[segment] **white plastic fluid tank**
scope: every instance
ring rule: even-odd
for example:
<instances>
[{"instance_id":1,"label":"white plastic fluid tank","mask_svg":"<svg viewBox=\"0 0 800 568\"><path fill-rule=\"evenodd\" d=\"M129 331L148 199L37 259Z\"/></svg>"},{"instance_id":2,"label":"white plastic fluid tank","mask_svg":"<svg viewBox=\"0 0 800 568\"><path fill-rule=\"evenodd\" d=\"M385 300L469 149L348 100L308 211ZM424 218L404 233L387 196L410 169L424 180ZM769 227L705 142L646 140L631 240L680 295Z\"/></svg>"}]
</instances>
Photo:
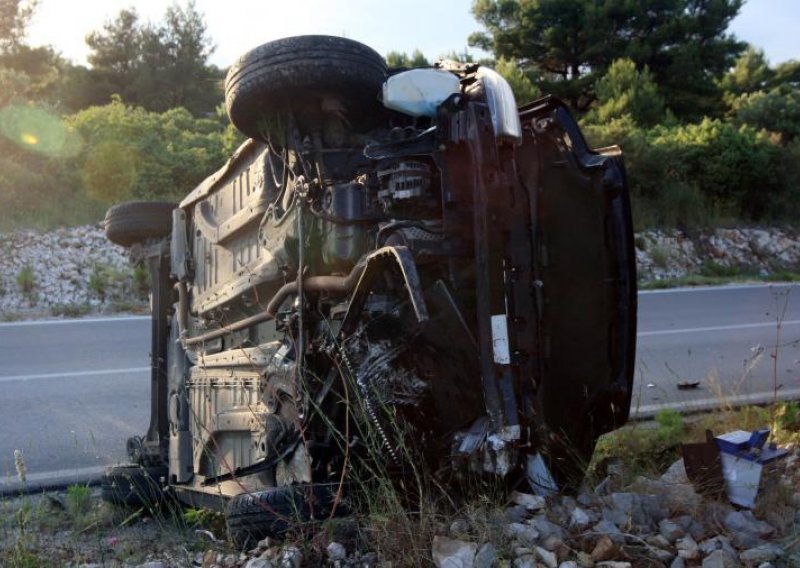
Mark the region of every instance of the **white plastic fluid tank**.
<instances>
[{"instance_id":1,"label":"white plastic fluid tank","mask_svg":"<svg viewBox=\"0 0 800 568\"><path fill-rule=\"evenodd\" d=\"M387 108L398 111L411 116L435 116L437 107L453 94L460 93L460 83L458 77L450 72L437 69L424 68L405 71L389 77L383 85L383 103Z\"/></svg>"}]
</instances>

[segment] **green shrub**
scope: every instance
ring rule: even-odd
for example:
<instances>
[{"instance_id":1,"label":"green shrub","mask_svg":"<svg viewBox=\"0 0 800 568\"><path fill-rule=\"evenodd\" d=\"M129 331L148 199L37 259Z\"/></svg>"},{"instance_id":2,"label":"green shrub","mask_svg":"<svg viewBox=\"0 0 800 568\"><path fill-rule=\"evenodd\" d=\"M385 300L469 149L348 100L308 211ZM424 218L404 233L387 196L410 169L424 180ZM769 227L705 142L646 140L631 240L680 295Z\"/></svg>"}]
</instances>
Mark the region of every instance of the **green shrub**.
<instances>
[{"instance_id":1,"label":"green shrub","mask_svg":"<svg viewBox=\"0 0 800 568\"><path fill-rule=\"evenodd\" d=\"M697 124L663 125L647 130L638 127L630 117L623 116L603 124L584 124L584 131L591 144L599 147L617 142L623 149L632 198L636 229L654 226L699 226L719 224L732 220L758 221L795 220L799 211L800 183L800 144L782 146L767 134L745 125L739 126L719 120L705 119Z\"/></svg>"},{"instance_id":2,"label":"green shrub","mask_svg":"<svg viewBox=\"0 0 800 568\"><path fill-rule=\"evenodd\" d=\"M67 489L66 498L68 512L74 517L78 517L88 512L91 504L91 490L87 485L76 484L70 485Z\"/></svg>"},{"instance_id":3,"label":"green shrub","mask_svg":"<svg viewBox=\"0 0 800 568\"><path fill-rule=\"evenodd\" d=\"M36 279L33 268L29 265L26 264L20 271L17 276L17 284L20 291L25 297L32 297L36 284Z\"/></svg>"},{"instance_id":4,"label":"green shrub","mask_svg":"<svg viewBox=\"0 0 800 568\"><path fill-rule=\"evenodd\" d=\"M129 199L175 199L182 196L226 161L227 127L221 120L194 117L184 108L176 108L162 113L150 112L142 108L129 106L116 97L108 105L91 107L66 118L66 123L79 134L83 142L81 152L72 162L79 172L82 183L89 195L101 201L108 203Z\"/></svg>"}]
</instances>

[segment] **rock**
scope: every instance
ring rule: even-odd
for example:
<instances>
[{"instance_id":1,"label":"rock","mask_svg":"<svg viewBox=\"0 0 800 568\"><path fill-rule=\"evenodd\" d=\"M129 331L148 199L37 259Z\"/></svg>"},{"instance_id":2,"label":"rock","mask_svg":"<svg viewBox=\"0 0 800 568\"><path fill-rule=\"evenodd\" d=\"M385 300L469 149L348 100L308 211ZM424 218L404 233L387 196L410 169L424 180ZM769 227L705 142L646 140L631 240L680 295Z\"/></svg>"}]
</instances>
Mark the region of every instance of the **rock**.
<instances>
[{"instance_id":1,"label":"rock","mask_svg":"<svg viewBox=\"0 0 800 568\"><path fill-rule=\"evenodd\" d=\"M649 547L648 550L648 554L652 557L658 560L663 563L667 563L671 561L676 555L668 550L667 550L656 547Z\"/></svg>"},{"instance_id":2,"label":"rock","mask_svg":"<svg viewBox=\"0 0 800 568\"><path fill-rule=\"evenodd\" d=\"M160 561L149 561L138 565L137 568L166 568L166 564L164 562Z\"/></svg>"},{"instance_id":3,"label":"rock","mask_svg":"<svg viewBox=\"0 0 800 568\"><path fill-rule=\"evenodd\" d=\"M474 568L492 568L496 565L498 558L495 546L491 543L486 543L481 546L476 555L474 561Z\"/></svg>"},{"instance_id":4,"label":"rock","mask_svg":"<svg viewBox=\"0 0 800 568\"><path fill-rule=\"evenodd\" d=\"M528 509L523 506L519 505L515 505L510 507L506 508L504 515L506 522L513 523L520 523L526 519L530 515Z\"/></svg>"},{"instance_id":5,"label":"rock","mask_svg":"<svg viewBox=\"0 0 800 568\"><path fill-rule=\"evenodd\" d=\"M659 522L659 533L670 543L674 542L685 535L684 528L672 521L668 520L663 520Z\"/></svg>"},{"instance_id":6,"label":"rock","mask_svg":"<svg viewBox=\"0 0 800 568\"><path fill-rule=\"evenodd\" d=\"M563 540L556 535L551 535L542 540L542 547L549 551L554 552L560 548L563 544Z\"/></svg>"},{"instance_id":7,"label":"rock","mask_svg":"<svg viewBox=\"0 0 800 568\"><path fill-rule=\"evenodd\" d=\"M606 500L606 505L602 511L602 518L612 522L620 527L634 526L643 527L650 525L654 515L659 514L660 506L658 499L654 496L628 492L617 492L610 495Z\"/></svg>"},{"instance_id":8,"label":"rock","mask_svg":"<svg viewBox=\"0 0 800 568\"><path fill-rule=\"evenodd\" d=\"M685 561L682 557L678 556L672 561L671 565L670 563L670 568L685 568L686 566Z\"/></svg>"},{"instance_id":9,"label":"rock","mask_svg":"<svg viewBox=\"0 0 800 568\"><path fill-rule=\"evenodd\" d=\"M594 565L594 561L592 560L591 555L582 551L577 554L577 562L581 568L590 568Z\"/></svg>"},{"instance_id":10,"label":"rock","mask_svg":"<svg viewBox=\"0 0 800 568\"><path fill-rule=\"evenodd\" d=\"M604 519L598 522L593 528L593 532L607 536L615 543L620 544L624 543L624 536L618 527L612 522Z\"/></svg>"},{"instance_id":11,"label":"rock","mask_svg":"<svg viewBox=\"0 0 800 568\"><path fill-rule=\"evenodd\" d=\"M612 559L619 551L619 546L607 535L603 535L598 541L591 553L591 559L596 562Z\"/></svg>"},{"instance_id":12,"label":"rock","mask_svg":"<svg viewBox=\"0 0 800 568\"><path fill-rule=\"evenodd\" d=\"M703 540L706 536L706 532L704 526L691 515L684 515L677 518L676 522L683 528L686 533L690 534L695 541Z\"/></svg>"},{"instance_id":13,"label":"rock","mask_svg":"<svg viewBox=\"0 0 800 568\"><path fill-rule=\"evenodd\" d=\"M735 568L739 566L739 563L735 556L723 550L716 550L702 560L702 568Z\"/></svg>"},{"instance_id":14,"label":"rock","mask_svg":"<svg viewBox=\"0 0 800 568\"><path fill-rule=\"evenodd\" d=\"M511 495L512 502L525 508L530 511L537 511L543 509L546 504L545 498L540 496L514 491Z\"/></svg>"},{"instance_id":15,"label":"rock","mask_svg":"<svg viewBox=\"0 0 800 568\"><path fill-rule=\"evenodd\" d=\"M299 547L293 545L283 546L280 557L279 568L301 568L303 561L303 554Z\"/></svg>"},{"instance_id":16,"label":"rock","mask_svg":"<svg viewBox=\"0 0 800 568\"><path fill-rule=\"evenodd\" d=\"M656 535L650 535L645 539L648 544L655 547L665 549L671 547L671 542L665 538L660 534Z\"/></svg>"},{"instance_id":17,"label":"rock","mask_svg":"<svg viewBox=\"0 0 800 568\"><path fill-rule=\"evenodd\" d=\"M632 568L632 564L630 562L622 561L603 561L605 562L600 562L595 565L599 568Z\"/></svg>"},{"instance_id":18,"label":"rock","mask_svg":"<svg viewBox=\"0 0 800 568\"><path fill-rule=\"evenodd\" d=\"M450 525L449 529L452 536L456 537L464 535L469 532L469 523L466 519L458 518L453 521Z\"/></svg>"},{"instance_id":19,"label":"rock","mask_svg":"<svg viewBox=\"0 0 800 568\"><path fill-rule=\"evenodd\" d=\"M695 540L690 536L684 536L676 541L675 545L678 552L678 555L686 560L693 560L699 557L699 547Z\"/></svg>"},{"instance_id":20,"label":"rock","mask_svg":"<svg viewBox=\"0 0 800 568\"><path fill-rule=\"evenodd\" d=\"M534 549L538 559L549 568L557 568L558 562L556 555L552 552L542 547L538 546Z\"/></svg>"},{"instance_id":21,"label":"rock","mask_svg":"<svg viewBox=\"0 0 800 568\"><path fill-rule=\"evenodd\" d=\"M757 547L763 544L763 539L770 536L774 533L774 528L766 522L756 519L750 511L733 511L724 518L724 524L726 528L730 533L732 541L737 548L752 548Z\"/></svg>"},{"instance_id":22,"label":"rock","mask_svg":"<svg viewBox=\"0 0 800 568\"><path fill-rule=\"evenodd\" d=\"M539 515L528 521L528 524L536 529L539 534L540 538L546 538L550 536L556 536L562 539L566 537L564 529L558 525L550 521L542 515Z\"/></svg>"},{"instance_id":23,"label":"rock","mask_svg":"<svg viewBox=\"0 0 800 568\"><path fill-rule=\"evenodd\" d=\"M518 546L513 549L513 553L515 557L519 557L526 556L534 554L534 550L531 548L523 546Z\"/></svg>"},{"instance_id":24,"label":"rock","mask_svg":"<svg viewBox=\"0 0 800 568\"><path fill-rule=\"evenodd\" d=\"M578 563L574 561L564 561L558 565L558 568L578 568Z\"/></svg>"},{"instance_id":25,"label":"rock","mask_svg":"<svg viewBox=\"0 0 800 568\"><path fill-rule=\"evenodd\" d=\"M590 524L590 520L589 516L583 509L576 507L571 511L569 518L569 529L580 531L585 529Z\"/></svg>"},{"instance_id":26,"label":"rock","mask_svg":"<svg viewBox=\"0 0 800 568\"><path fill-rule=\"evenodd\" d=\"M451 539L439 536L435 536L433 540L432 549L432 555L434 563L438 568L473 568L477 549L476 543Z\"/></svg>"},{"instance_id":27,"label":"rock","mask_svg":"<svg viewBox=\"0 0 800 568\"><path fill-rule=\"evenodd\" d=\"M244 568L273 568L272 563L268 560L264 558L259 557L257 558L253 558L248 561L244 566Z\"/></svg>"},{"instance_id":28,"label":"rock","mask_svg":"<svg viewBox=\"0 0 800 568\"><path fill-rule=\"evenodd\" d=\"M519 540L523 545L530 546L536 543L539 537L538 531L532 526L520 523L510 523L504 527L503 531L506 536Z\"/></svg>"},{"instance_id":29,"label":"rock","mask_svg":"<svg viewBox=\"0 0 800 568\"><path fill-rule=\"evenodd\" d=\"M780 546L773 544L765 544L744 551L740 553L739 557L741 561L747 564L758 564L771 561L781 557L784 553L784 551Z\"/></svg>"},{"instance_id":30,"label":"rock","mask_svg":"<svg viewBox=\"0 0 800 568\"><path fill-rule=\"evenodd\" d=\"M702 554L706 556L717 550L723 550L731 555L735 556L736 552L728 538L722 535L719 535L700 542L698 546Z\"/></svg>"},{"instance_id":31,"label":"rock","mask_svg":"<svg viewBox=\"0 0 800 568\"><path fill-rule=\"evenodd\" d=\"M347 556L347 552L344 546L337 542L330 542L326 548L326 553L330 561L345 560Z\"/></svg>"},{"instance_id":32,"label":"rock","mask_svg":"<svg viewBox=\"0 0 800 568\"><path fill-rule=\"evenodd\" d=\"M596 496L590 493L586 492L581 492L576 499L577 503L585 507L591 507L595 505L597 501Z\"/></svg>"},{"instance_id":33,"label":"rock","mask_svg":"<svg viewBox=\"0 0 800 568\"><path fill-rule=\"evenodd\" d=\"M516 558L513 562L513 568L537 568L535 559L534 555L531 554Z\"/></svg>"}]
</instances>

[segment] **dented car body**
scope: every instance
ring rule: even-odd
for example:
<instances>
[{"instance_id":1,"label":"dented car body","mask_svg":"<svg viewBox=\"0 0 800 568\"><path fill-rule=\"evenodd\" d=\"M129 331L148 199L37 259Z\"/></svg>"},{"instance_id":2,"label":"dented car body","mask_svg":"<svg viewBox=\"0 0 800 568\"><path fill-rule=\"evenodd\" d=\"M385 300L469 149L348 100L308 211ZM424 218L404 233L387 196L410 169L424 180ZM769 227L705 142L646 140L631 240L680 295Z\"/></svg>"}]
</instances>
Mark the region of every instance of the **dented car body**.
<instances>
[{"instance_id":1,"label":"dented car body","mask_svg":"<svg viewBox=\"0 0 800 568\"><path fill-rule=\"evenodd\" d=\"M151 266L153 326L152 421L146 436L128 442L132 461L154 472L185 502L211 504L227 497L229 518L284 489L338 483L350 470L347 460L377 446L389 468L405 468L408 447L435 469L524 478L540 493L576 486L598 437L628 420L636 336L636 281L629 199L619 148L591 150L565 105L551 96L518 107L506 82L490 68L449 62L426 70L385 70L379 55L348 39L306 36L271 42L240 59L227 76L227 104L233 123L251 137L221 169L205 180L172 211L168 230L139 232L118 220L138 206L109 211L108 237L131 248L133 256ZM301 77L279 88L263 84L276 70ZM317 64L317 52L339 59ZM292 63L277 57L291 48Z\"/></svg>"}]
</instances>

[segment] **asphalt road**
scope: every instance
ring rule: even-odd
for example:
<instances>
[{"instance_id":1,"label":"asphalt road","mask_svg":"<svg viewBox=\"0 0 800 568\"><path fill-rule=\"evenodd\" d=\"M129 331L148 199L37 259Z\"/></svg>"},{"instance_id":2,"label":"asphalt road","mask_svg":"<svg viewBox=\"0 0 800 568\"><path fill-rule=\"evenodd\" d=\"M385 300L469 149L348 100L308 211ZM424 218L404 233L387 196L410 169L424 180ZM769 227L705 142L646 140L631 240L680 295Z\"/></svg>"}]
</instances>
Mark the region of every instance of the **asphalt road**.
<instances>
[{"instance_id":1,"label":"asphalt road","mask_svg":"<svg viewBox=\"0 0 800 568\"><path fill-rule=\"evenodd\" d=\"M19 322L0 324L0 389L0 492L17 485L13 455L15 448L23 451L30 484L64 483L97 475L105 465L125 460L125 440L132 435L143 435L149 422L149 317L123 317L49 322ZM774 395L776 379L780 396L800 396L800 286L762 285L645 292L640 294L638 347L633 412L648 416L666 404L683 410L754 399L770 400ZM685 381L701 383L693 390L679 390L677 384ZM773 368L776 341L778 366Z\"/></svg>"},{"instance_id":2,"label":"asphalt road","mask_svg":"<svg viewBox=\"0 0 800 568\"><path fill-rule=\"evenodd\" d=\"M130 435L142 435L149 424L149 378L150 320L144 316L100 319L0 323L0 393L0 490L17 485L14 457L14 449L22 450L30 486L88 478L99 473L104 465L125 460L125 441Z\"/></svg>"},{"instance_id":3,"label":"asphalt road","mask_svg":"<svg viewBox=\"0 0 800 568\"><path fill-rule=\"evenodd\" d=\"M633 412L647 415L666 405L683 411L716 406L727 403L760 402L772 400L777 392L779 397L800 397L800 285L754 285L715 287L643 292L639 297L639 322ZM678 383L700 383L694 390L680 390Z\"/></svg>"}]
</instances>

